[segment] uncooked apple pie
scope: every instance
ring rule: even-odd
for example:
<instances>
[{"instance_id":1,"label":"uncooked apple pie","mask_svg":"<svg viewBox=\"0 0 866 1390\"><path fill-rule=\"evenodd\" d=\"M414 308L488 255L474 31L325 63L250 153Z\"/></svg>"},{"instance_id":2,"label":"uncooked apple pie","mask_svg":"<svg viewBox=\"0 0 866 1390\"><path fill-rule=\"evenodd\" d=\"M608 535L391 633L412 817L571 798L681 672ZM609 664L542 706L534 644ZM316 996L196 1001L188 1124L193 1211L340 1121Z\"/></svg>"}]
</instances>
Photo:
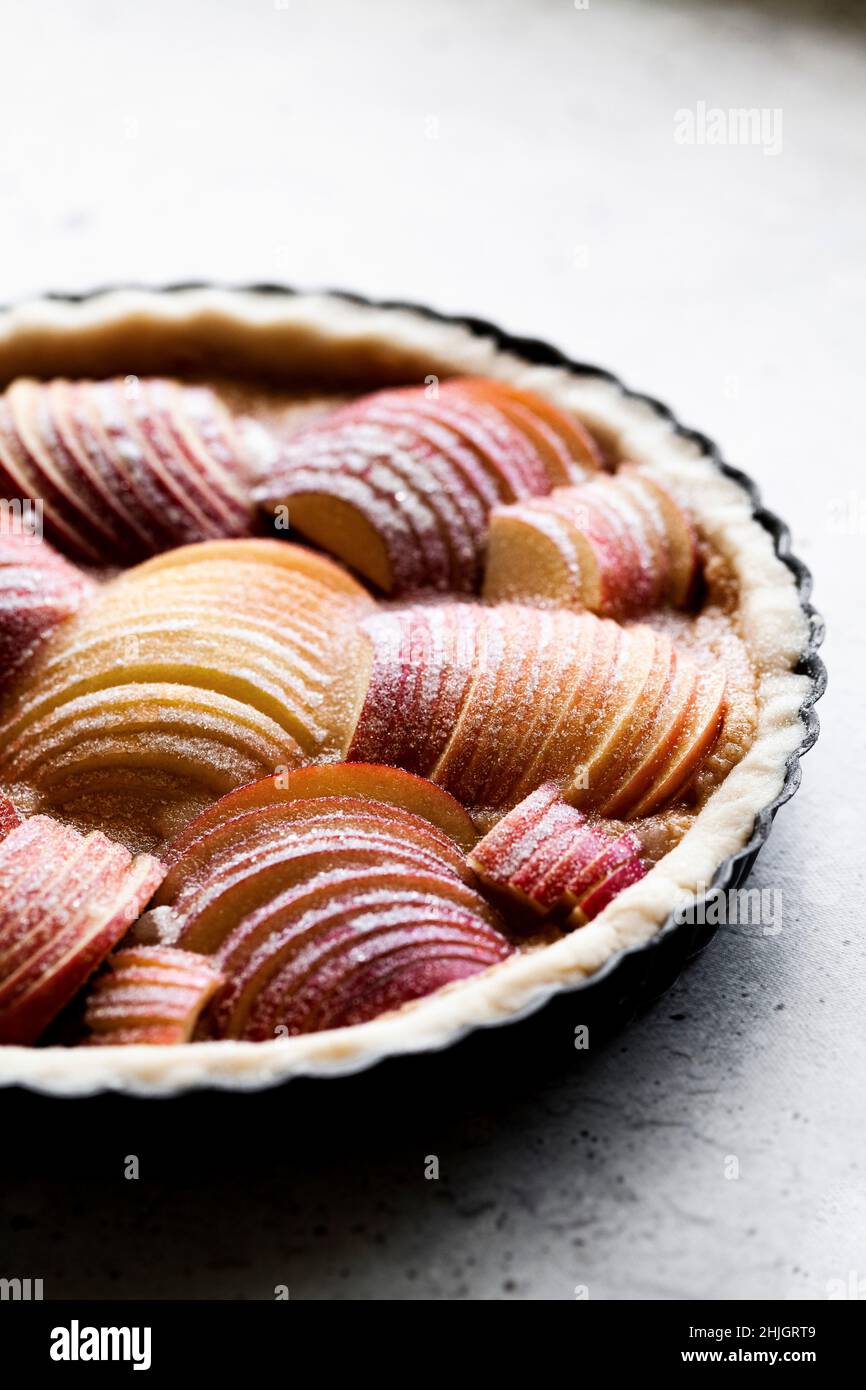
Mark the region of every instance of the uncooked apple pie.
<instances>
[{"instance_id":1,"label":"uncooked apple pie","mask_svg":"<svg viewBox=\"0 0 866 1390\"><path fill-rule=\"evenodd\" d=\"M120 294L11 316L0 342L0 495L0 1042L61 1044L35 1053L98 1077L100 1049L117 1044L112 1076L154 1077L168 1054L130 1045L191 1043L209 1078L287 1074L287 1056L324 1064L428 1044L521 1007L538 992L591 974L616 951L650 938L682 893L695 893L746 839L755 815L774 796L801 734L803 619L792 579L741 489L659 414L602 378L527 363L460 325L330 300L191 291L181 295Z\"/></svg>"}]
</instances>

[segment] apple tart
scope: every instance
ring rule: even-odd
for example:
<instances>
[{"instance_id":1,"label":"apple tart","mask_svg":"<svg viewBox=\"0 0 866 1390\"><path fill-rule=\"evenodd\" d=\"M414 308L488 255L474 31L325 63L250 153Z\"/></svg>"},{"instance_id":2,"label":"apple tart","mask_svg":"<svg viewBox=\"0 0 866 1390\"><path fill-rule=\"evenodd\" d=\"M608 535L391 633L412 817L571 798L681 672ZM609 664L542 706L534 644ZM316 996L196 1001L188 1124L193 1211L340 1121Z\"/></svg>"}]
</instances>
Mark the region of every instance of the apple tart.
<instances>
[{"instance_id":1,"label":"apple tart","mask_svg":"<svg viewBox=\"0 0 866 1390\"><path fill-rule=\"evenodd\" d=\"M613 957L652 940L684 897L700 893L751 838L756 817L779 801L814 728L808 709L821 690L809 609L747 491L662 411L605 377L469 324L327 297L193 290L107 293L79 303L25 306L0 322L0 844L0 1079L77 1092L108 1084L158 1090L192 1082L257 1085L299 1072L351 1070L390 1052L439 1045L471 1027L518 1014L556 990L590 980Z\"/></svg>"}]
</instances>

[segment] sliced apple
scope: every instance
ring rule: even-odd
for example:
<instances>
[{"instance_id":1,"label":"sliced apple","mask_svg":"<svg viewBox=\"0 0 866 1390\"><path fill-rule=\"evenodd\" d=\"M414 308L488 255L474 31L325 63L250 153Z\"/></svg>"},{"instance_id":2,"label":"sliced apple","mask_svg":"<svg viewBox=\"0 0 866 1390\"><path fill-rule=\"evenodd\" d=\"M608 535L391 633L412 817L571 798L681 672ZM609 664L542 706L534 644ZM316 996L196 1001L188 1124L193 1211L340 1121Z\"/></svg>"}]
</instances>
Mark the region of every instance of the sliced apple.
<instances>
[{"instance_id":1,"label":"sliced apple","mask_svg":"<svg viewBox=\"0 0 866 1390\"><path fill-rule=\"evenodd\" d=\"M160 520L151 521L144 512L139 498L130 488L118 486L118 477L107 440L100 435L91 413L93 409L92 392L78 384L58 378L43 387L47 417L51 420L57 448L63 451L64 469L73 490L78 496L87 491L98 494L100 513L113 520L116 539L114 554L132 562L165 546L168 541Z\"/></svg>"},{"instance_id":2,"label":"sliced apple","mask_svg":"<svg viewBox=\"0 0 866 1390\"><path fill-rule=\"evenodd\" d=\"M149 899L163 875L163 865L150 855L135 856L97 832L86 836L45 816L34 816L14 828L0 842L0 1043L30 1043L36 1040L123 935Z\"/></svg>"},{"instance_id":3,"label":"sliced apple","mask_svg":"<svg viewBox=\"0 0 866 1390\"><path fill-rule=\"evenodd\" d=\"M45 542L35 537L0 534L0 690L7 686L45 640L66 620L72 616L95 591L95 587L86 576L62 558Z\"/></svg>"},{"instance_id":4,"label":"sliced apple","mask_svg":"<svg viewBox=\"0 0 866 1390\"><path fill-rule=\"evenodd\" d=\"M332 797L367 800L394 806L430 823L466 851L474 844L478 836L470 817L460 804L444 790L426 779L387 765L356 763L310 765L286 775L271 776L242 787L222 798L197 817L166 853L171 864L182 858L189 864L192 847L202 841L213 830L227 826L237 818L253 815L278 807Z\"/></svg>"},{"instance_id":5,"label":"sliced apple","mask_svg":"<svg viewBox=\"0 0 866 1390\"><path fill-rule=\"evenodd\" d=\"M233 787L321 756L340 755L350 739L368 680L369 649L358 622L375 605L362 588L330 562L286 543L235 540L177 550L128 572L102 589L88 609L69 623L34 661L0 707L0 778L35 791L37 809L61 811L81 828L105 828L138 848L156 848L204 805Z\"/></svg>"},{"instance_id":6,"label":"sliced apple","mask_svg":"<svg viewBox=\"0 0 866 1390\"><path fill-rule=\"evenodd\" d=\"M540 452L546 453L550 445L540 441L556 440L556 461L547 459L552 479L559 475L558 482L571 483L586 470L594 471L603 467L603 458L599 446L585 426L574 416L566 412L538 393L500 381L483 378L461 378L444 383L444 390L478 397L492 402L518 426L536 439ZM539 426L544 426L544 431L538 436Z\"/></svg>"},{"instance_id":7,"label":"sliced apple","mask_svg":"<svg viewBox=\"0 0 866 1390\"><path fill-rule=\"evenodd\" d=\"M688 510L667 486L663 485L646 467L627 463L620 470L623 477L641 491L644 507L657 507L659 520L666 538L668 550L668 579L667 602L676 607L686 607L692 603L700 576L700 563L696 528Z\"/></svg>"},{"instance_id":8,"label":"sliced apple","mask_svg":"<svg viewBox=\"0 0 866 1390\"><path fill-rule=\"evenodd\" d=\"M337 854L343 871L387 867L460 878L464 872L462 859L425 822L389 807L390 831L383 830L383 813L380 806L336 798L272 809L270 814L241 818L209 834L206 842L193 844L188 860L176 862L157 906L169 906L185 923L178 943L194 950L213 950L237 919L253 908L264 884L272 897L331 869L331 856ZM200 884L197 873L207 871L207 884Z\"/></svg>"},{"instance_id":9,"label":"sliced apple","mask_svg":"<svg viewBox=\"0 0 866 1390\"><path fill-rule=\"evenodd\" d=\"M632 832L616 833L591 822L563 799L557 783L545 783L506 814L469 854L469 862L488 893L523 910L530 917L569 915L569 926L580 925L595 916L621 889L646 874L637 837Z\"/></svg>"},{"instance_id":10,"label":"sliced apple","mask_svg":"<svg viewBox=\"0 0 866 1390\"><path fill-rule=\"evenodd\" d=\"M665 763L684 727L693 703L699 671L692 660L675 650L673 655L668 686L653 715L649 718L641 740L641 749L635 755L628 773L622 778L618 787L603 799L599 809L604 816L617 817L627 814L638 801L657 772ZM581 788L571 786L566 793L580 805Z\"/></svg>"},{"instance_id":11,"label":"sliced apple","mask_svg":"<svg viewBox=\"0 0 866 1390\"><path fill-rule=\"evenodd\" d=\"M554 778L568 785L568 798L582 810L629 814L648 792L654 777L669 795L669 774L678 789L683 786L713 741L703 728L681 745L679 722L668 728L665 709L680 708L701 672L690 657L678 656L668 636L647 626L624 627L588 613L542 610L515 605L423 604L378 615L365 625L372 647L370 678L348 754L349 760L393 762L427 777L449 790L481 821L522 799L542 782ZM684 772L674 771L682 759ZM620 793L630 787L628 801Z\"/></svg>"},{"instance_id":12,"label":"sliced apple","mask_svg":"<svg viewBox=\"0 0 866 1390\"><path fill-rule=\"evenodd\" d=\"M79 826L110 825L116 837L138 848L157 849L201 809L232 788L268 775L274 767L299 767L307 760L301 748L275 721L249 705L216 692L176 683L142 682L94 691L71 699L27 727L4 751L4 775L9 783L35 790L41 805L50 805Z\"/></svg>"},{"instance_id":13,"label":"sliced apple","mask_svg":"<svg viewBox=\"0 0 866 1390\"><path fill-rule=\"evenodd\" d=\"M462 710L479 658L483 634L474 605L451 604L446 606L428 605L378 614L364 623L364 632L370 642L371 666L367 688L346 758L354 762L387 762L428 777L447 744L454 724Z\"/></svg>"},{"instance_id":14,"label":"sliced apple","mask_svg":"<svg viewBox=\"0 0 866 1390\"><path fill-rule=\"evenodd\" d=\"M726 678L723 671L701 672L696 684L695 693L683 730L666 757L659 773L631 812L632 816L644 816L653 813L672 799L674 795L684 789L714 745L722 726L726 704Z\"/></svg>"},{"instance_id":15,"label":"sliced apple","mask_svg":"<svg viewBox=\"0 0 866 1390\"><path fill-rule=\"evenodd\" d=\"M463 910L435 895L424 904L415 898L359 913L350 908L350 919L333 924L334 905L314 928L315 939L278 958L279 968L259 991L243 1025L242 1036L252 1041L361 1024L500 963L511 952L506 940L483 920L477 909ZM383 918L391 929L383 929Z\"/></svg>"},{"instance_id":16,"label":"sliced apple","mask_svg":"<svg viewBox=\"0 0 866 1390\"><path fill-rule=\"evenodd\" d=\"M255 495L266 508L287 507L292 525L392 595L430 588L469 593L475 589L482 556L486 515L495 503L547 493L556 484L584 475L574 448L595 458L579 426L531 394L481 382L453 380L431 396L423 388L397 388L362 397L297 432L273 452Z\"/></svg>"},{"instance_id":17,"label":"sliced apple","mask_svg":"<svg viewBox=\"0 0 866 1390\"><path fill-rule=\"evenodd\" d=\"M124 563L168 546L215 537L249 534L255 511L248 494L252 466L242 436L213 392L202 387L184 388L166 380L131 378L123 380L42 383L23 378L12 383L0 399L0 479L11 497L43 498L47 533L66 552L92 563Z\"/></svg>"},{"instance_id":18,"label":"sliced apple","mask_svg":"<svg viewBox=\"0 0 866 1390\"><path fill-rule=\"evenodd\" d=\"M364 409L361 424L385 434L390 440L389 459L401 473L406 487L418 492L437 517L441 535L450 552L451 569L449 589L457 594L475 592L478 587L486 541L488 511L499 500L500 492L476 453L455 433L428 416L408 410L404 404L396 407L369 398Z\"/></svg>"},{"instance_id":19,"label":"sliced apple","mask_svg":"<svg viewBox=\"0 0 866 1390\"><path fill-rule=\"evenodd\" d=\"M117 951L108 958L105 969L94 981L87 999L85 1023L91 1035L86 1040L89 1045L181 1044L190 1041L201 1014L225 978L210 959L194 953L163 946L137 946Z\"/></svg>"},{"instance_id":20,"label":"sliced apple","mask_svg":"<svg viewBox=\"0 0 866 1390\"><path fill-rule=\"evenodd\" d=\"M368 410L381 411L383 406L391 409L395 416L407 410L413 418L426 418L454 432L473 450L493 481L511 498L547 493L556 481L547 474L544 460L524 433L518 429L494 406L483 400L447 394L441 389L437 395L428 395L424 388L409 387L375 393L369 397L363 397L340 409L334 418L358 421L366 418Z\"/></svg>"},{"instance_id":21,"label":"sliced apple","mask_svg":"<svg viewBox=\"0 0 866 1390\"><path fill-rule=\"evenodd\" d=\"M466 879L471 877L460 847L442 828L457 825L466 839L471 838L469 825L449 797L394 768L314 767L289 777L287 789L274 780L235 792L190 825L170 852L171 867L156 901L179 925L178 946L210 955L228 979L207 1015L214 1035L260 1039L362 1021L503 960L511 951L495 914Z\"/></svg>"},{"instance_id":22,"label":"sliced apple","mask_svg":"<svg viewBox=\"0 0 866 1390\"><path fill-rule=\"evenodd\" d=\"M624 771L629 771L640 754L660 703L668 692L675 660L674 646L667 636L643 625L637 625L628 633L628 659L623 661L619 681L617 709L582 768L583 781L591 791L594 805L605 795L605 788L619 785Z\"/></svg>"},{"instance_id":23,"label":"sliced apple","mask_svg":"<svg viewBox=\"0 0 866 1390\"><path fill-rule=\"evenodd\" d=\"M574 777L582 786L585 782L585 766L606 722L616 710L618 690L617 673L623 658L625 634L617 624L587 615L568 615L575 626L568 648L573 654L573 665L565 670L558 687L560 696L548 722L539 727L535 746L523 760L509 799L516 803L544 780Z\"/></svg>"},{"instance_id":24,"label":"sliced apple","mask_svg":"<svg viewBox=\"0 0 866 1390\"><path fill-rule=\"evenodd\" d=\"M581 485L554 489L552 494L493 509L483 596L492 600L538 598L616 618L638 615L665 601L680 607L689 602L695 588L698 560L694 529L689 517L667 490L645 471L632 465L623 465L615 476L591 477Z\"/></svg>"}]
</instances>

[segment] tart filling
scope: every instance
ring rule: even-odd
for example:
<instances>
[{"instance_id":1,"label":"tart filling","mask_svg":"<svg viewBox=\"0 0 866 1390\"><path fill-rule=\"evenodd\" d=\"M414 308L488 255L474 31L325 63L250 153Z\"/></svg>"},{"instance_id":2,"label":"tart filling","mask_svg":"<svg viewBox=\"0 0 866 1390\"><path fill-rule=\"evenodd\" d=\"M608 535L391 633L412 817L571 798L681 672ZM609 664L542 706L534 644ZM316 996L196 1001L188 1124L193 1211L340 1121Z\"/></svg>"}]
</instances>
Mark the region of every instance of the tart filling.
<instances>
[{"instance_id":1,"label":"tart filling","mask_svg":"<svg viewBox=\"0 0 866 1390\"><path fill-rule=\"evenodd\" d=\"M194 1079L254 1085L299 1071L356 1068L389 1051L428 1047L593 973L614 953L649 939L683 897L707 887L719 862L747 841L755 815L779 793L810 682L793 671L808 637L795 586L742 490L654 410L602 378L529 365L458 325L331 301L192 290L175 296L114 294L81 306L42 306L8 316L0 337L0 479L9 498L42 500L45 541L0 541L0 742L1 1026L8 1042L34 1042L79 989L48 1041L102 1045L0 1052L0 1074L70 1091L118 1081L156 1089Z\"/></svg>"}]
</instances>

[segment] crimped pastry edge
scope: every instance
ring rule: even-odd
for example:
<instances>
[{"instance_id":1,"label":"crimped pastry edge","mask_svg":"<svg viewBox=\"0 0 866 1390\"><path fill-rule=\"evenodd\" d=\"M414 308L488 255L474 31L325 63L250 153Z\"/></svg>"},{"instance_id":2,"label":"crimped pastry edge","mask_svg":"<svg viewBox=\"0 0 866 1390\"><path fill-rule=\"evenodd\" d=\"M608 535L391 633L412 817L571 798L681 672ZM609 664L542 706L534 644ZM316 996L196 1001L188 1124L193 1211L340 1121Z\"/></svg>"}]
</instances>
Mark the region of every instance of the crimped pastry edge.
<instances>
[{"instance_id":1,"label":"crimped pastry edge","mask_svg":"<svg viewBox=\"0 0 866 1390\"><path fill-rule=\"evenodd\" d=\"M481 373L539 390L570 409L675 486L740 579L740 625L758 675L758 731L753 746L711 797L684 838L645 878L622 893L592 923L553 945L514 957L486 972L370 1023L266 1043L215 1042L156 1048L143 1046L92 1049L0 1047L0 1085L18 1084L54 1095L86 1095L105 1090L163 1096L198 1086L254 1091L300 1075L332 1076L358 1071L388 1056L443 1048L472 1029L523 1017L554 993L581 984L619 953L651 941L675 907L711 882L720 863L748 843L757 815L782 793L789 761L804 742L802 708L815 682L794 670L809 641L809 628L792 571L775 552L771 535L755 517L751 495L721 471L701 437L683 434L666 414L593 368L577 371L569 365L538 365L499 347L477 324L444 319L408 308L371 305L340 296L194 287L189 289L108 291L82 300L51 298L17 306L0 316L0 380L24 373L77 375L178 370L178 366L289 377L299 371L351 379L359 361L365 365L362 386L447 373Z\"/></svg>"}]
</instances>

